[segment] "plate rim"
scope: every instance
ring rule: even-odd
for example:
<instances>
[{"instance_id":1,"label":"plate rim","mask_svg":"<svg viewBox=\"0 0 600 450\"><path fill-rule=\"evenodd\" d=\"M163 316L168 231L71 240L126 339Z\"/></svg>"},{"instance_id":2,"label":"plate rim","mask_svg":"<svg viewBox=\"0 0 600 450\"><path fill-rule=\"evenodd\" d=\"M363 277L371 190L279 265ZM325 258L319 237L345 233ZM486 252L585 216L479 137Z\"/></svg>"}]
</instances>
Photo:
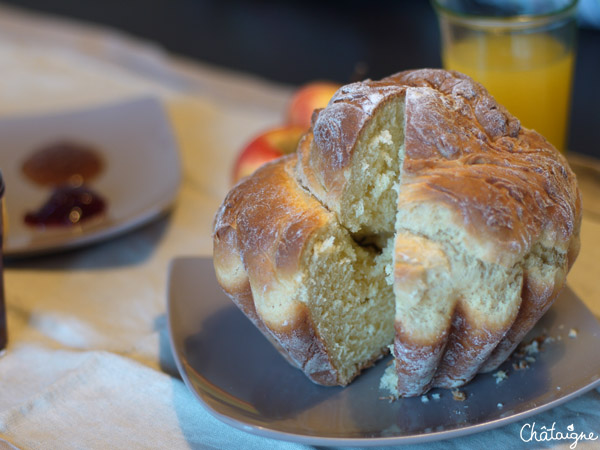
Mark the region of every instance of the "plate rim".
<instances>
[{"instance_id":1,"label":"plate rim","mask_svg":"<svg viewBox=\"0 0 600 450\"><path fill-rule=\"evenodd\" d=\"M402 436L376 437L342 438L327 436L311 436L303 434L287 432L248 423L242 421L221 413L209 405L196 390L190 380L175 342L174 321L174 300L171 294L172 276L177 267L189 261L204 260L212 260L212 256L180 256L172 259L168 266L167 289L167 324L170 346L179 374L187 387L213 417L235 428L252 434L277 440L312 445L335 446L361 446L365 447L380 446L405 445L432 442L462 437L498 428L524 419L554 408L586 393L600 386L600 377L594 381L566 395L534 408L497 419L478 424L448 430ZM565 286L580 302L589 311L587 307L568 286Z\"/></svg>"}]
</instances>

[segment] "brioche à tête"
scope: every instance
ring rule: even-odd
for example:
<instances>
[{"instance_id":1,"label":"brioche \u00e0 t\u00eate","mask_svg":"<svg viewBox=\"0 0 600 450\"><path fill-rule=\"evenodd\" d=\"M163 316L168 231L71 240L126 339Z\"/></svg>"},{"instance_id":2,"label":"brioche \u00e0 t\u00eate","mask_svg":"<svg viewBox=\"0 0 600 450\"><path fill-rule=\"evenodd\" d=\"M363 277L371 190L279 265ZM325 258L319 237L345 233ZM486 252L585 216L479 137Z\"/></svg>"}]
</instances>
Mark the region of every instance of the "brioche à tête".
<instances>
[{"instance_id":1,"label":"brioche \u00e0 t\u00eate","mask_svg":"<svg viewBox=\"0 0 600 450\"><path fill-rule=\"evenodd\" d=\"M386 381L398 396L418 396L433 387L455 388L466 383L479 372L494 370L504 361L557 297L579 249L581 201L575 177L564 157L538 133L522 127L482 86L461 73L432 69L405 71L378 81L369 80L341 87L325 108L314 112L312 127L299 144L298 153L266 165L231 189L216 216L214 226L214 265L219 283L230 297L291 363L303 370L312 381L326 385L345 385L391 348L396 361Z\"/></svg>"}]
</instances>

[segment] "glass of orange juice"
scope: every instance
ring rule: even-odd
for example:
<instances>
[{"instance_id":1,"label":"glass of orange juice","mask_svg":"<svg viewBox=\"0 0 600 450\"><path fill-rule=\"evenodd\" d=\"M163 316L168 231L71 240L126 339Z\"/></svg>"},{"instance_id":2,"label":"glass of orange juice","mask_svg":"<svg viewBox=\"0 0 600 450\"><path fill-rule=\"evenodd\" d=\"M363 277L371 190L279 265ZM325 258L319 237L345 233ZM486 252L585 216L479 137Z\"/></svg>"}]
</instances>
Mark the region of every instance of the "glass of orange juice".
<instances>
[{"instance_id":1,"label":"glass of orange juice","mask_svg":"<svg viewBox=\"0 0 600 450\"><path fill-rule=\"evenodd\" d=\"M576 30L575 17L577 0L432 0L439 18L442 41L442 59L444 68L465 73L484 85L493 96L521 121L523 126L534 129L543 135L560 151L565 151L569 116L571 85L574 63Z\"/></svg>"}]
</instances>

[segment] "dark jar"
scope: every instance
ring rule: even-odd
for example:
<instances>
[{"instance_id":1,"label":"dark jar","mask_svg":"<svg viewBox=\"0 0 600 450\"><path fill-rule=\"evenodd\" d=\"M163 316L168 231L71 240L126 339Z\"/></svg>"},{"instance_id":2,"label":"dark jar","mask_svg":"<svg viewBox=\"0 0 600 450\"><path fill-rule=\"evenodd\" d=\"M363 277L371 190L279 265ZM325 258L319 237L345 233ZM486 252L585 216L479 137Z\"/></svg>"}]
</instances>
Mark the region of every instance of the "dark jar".
<instances>
[{"instance_id":1,"label":"dark jar","mask_svg":"<svg viewBox=\"0 0 600 450\"><path fill-rule=\"evenodd\" d=\"M7 333L7 327L6 312L4 290L3 267L3 253L2 248L4 232L4 195L5 187L1 172L0 173L0 201L1 205L0 210L0 356L4 353L7 343L8 338Z\"/></svg>"}]
</instances>

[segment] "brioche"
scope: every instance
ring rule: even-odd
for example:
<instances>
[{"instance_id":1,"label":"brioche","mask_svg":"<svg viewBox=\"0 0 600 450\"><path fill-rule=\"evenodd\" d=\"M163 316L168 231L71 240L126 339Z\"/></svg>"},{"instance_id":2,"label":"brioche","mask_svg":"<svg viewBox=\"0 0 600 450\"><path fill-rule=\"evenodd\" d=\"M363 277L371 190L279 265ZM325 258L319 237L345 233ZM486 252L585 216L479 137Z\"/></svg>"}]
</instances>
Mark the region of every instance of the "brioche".
<instances>
[{"instance_id":1,"label":"brioche","mask_svg":"<svg viewBox=\"0 0 600 450\"><path fill-rule=\"evenodd\" d=\"M493 370L502 363L558 296L578 252L581 204L577 182L565 159L538 133L524 128L476 82L457 72L428 69L403 72L379 81L370 80L341 87L325 109L315 112L311 129L300 143L297 154L267 165L231 190L217 214L214 227L214 263L219 283L238 306L282 353L316 383L345 385L391 347L396 361L386 376L391 391L400 396L420 395L433 387L455 388L469 382L478 372Z\"/></svg>"}]
</instances>

